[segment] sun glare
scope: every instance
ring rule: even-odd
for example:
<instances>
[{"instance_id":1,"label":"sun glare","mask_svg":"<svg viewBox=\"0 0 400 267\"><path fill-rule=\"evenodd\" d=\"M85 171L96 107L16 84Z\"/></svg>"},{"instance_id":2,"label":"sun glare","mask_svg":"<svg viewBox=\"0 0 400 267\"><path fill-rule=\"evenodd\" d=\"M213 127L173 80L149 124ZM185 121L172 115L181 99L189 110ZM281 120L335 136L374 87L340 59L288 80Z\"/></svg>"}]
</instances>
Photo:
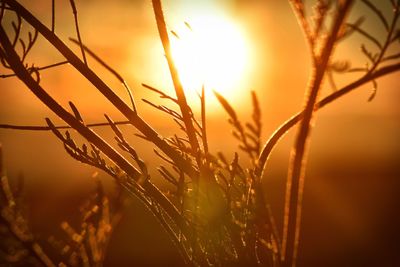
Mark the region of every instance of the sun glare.
<instances>
[{"instance_id":1,"label":"sun glare","mask_svg":"<svg viewBox=\"0 0 400 267\"><path fill-rule=\"evenodd\" d=\"M176 36L172 40L172 53L184 88L188 91L199 91L203 84L207 90L215 90L232 99L239 98L241 90L245 89L243 83L248 66L249 50L242 32L238 26L232 21L222 16L212 15L194 17L180 29L176 32Z\"/></svg>"}]
</instances>

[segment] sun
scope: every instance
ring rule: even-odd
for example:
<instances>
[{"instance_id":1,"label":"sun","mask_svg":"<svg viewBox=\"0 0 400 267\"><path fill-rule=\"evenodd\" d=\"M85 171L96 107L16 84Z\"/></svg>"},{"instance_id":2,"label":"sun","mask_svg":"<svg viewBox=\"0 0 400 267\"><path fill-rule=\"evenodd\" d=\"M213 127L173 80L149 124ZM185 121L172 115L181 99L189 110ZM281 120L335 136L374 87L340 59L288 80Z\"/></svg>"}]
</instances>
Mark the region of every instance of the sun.
<instances>
[{"instance_id":1,"label":"sun","mask_svg":"<svg viewBox=\"0 0 400 267\"><path fill-rule=\"evenodd\" d=\"M239 98L243 93L244 87L243 82L245 78L249 62L249 50L244 35L239 26L227 18L220 15L210 15L196 16L191 18L189 23L185 22L183 27L178 31L174 33L176 38L171 41L173 57L178 70L181 81L186 91L199 91L203 85L208 90L214 90L231 99Z\"/></svg>"}]
</instances>

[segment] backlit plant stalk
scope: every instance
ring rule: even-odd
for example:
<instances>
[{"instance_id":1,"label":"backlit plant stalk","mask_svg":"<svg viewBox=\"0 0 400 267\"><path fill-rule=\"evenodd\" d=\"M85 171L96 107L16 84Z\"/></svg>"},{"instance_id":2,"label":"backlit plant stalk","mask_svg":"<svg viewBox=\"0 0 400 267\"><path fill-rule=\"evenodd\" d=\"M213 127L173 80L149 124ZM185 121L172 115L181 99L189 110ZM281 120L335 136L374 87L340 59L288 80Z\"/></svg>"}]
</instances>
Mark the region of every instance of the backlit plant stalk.
<instances>
[{"instance_id":1,"label":"backlit plant stalk","mask_svg":"<svg viewBox=\"0 0 400 267\"><path fill-rule=\"evenodd\" d=\"M304 181L306 161L310 132L313 124L313 116L318 95L321 88L324 77L335 46L337 42L339 33L343 28L343 24L353 2L355 2L351 0L338 1L338 6L334 16L331 29L328 38L324 38L321 51L312 51L312 61L313 65L309 83L309 88L306 93L306 102L302 119L300 123L292 153L292 157L288 173L284 217L284 226L282 246L283 266L287 267L296 265L300 232L302 201L303 201ZM311 50L318 40L316 36L309 36L312 44ZM291 1L295 6L300 1ZM310 34L306 31L306 35Z\"/></svg>"}]
</instances>

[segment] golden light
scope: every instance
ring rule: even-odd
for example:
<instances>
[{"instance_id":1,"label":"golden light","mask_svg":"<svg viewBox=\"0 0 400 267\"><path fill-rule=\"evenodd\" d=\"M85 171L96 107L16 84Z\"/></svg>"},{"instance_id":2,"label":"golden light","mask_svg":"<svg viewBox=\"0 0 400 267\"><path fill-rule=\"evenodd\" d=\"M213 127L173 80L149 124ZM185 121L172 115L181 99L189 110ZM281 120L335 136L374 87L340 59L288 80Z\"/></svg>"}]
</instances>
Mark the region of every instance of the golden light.
<instances>
[{"instance_id":1,"label":"golden light","mask_svg":"<svg viewBox=\"0 0 400 267\"><path fill-rule=\"evenodd\" d=\"M245 79L249 64L249 51L246 39L241 31L240 27L226 17L216 14L212 15L192 17L189 22L178 31L176 31L176 38L172 38L172 51L175 62L178 69L182 84L187 92L194 91L199 91L204 83L206 90L215 90L230 99L236 99L242 96L247 89L243 83Z\"/></svg>"}]
</instances>

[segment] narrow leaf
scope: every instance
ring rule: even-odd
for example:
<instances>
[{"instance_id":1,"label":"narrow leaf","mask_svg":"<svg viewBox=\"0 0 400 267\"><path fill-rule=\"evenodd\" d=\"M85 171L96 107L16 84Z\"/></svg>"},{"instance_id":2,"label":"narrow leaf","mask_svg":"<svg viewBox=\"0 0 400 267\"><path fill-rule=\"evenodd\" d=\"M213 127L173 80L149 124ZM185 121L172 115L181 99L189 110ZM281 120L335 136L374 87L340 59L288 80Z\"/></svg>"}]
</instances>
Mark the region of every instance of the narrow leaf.
<instances>
[{"instance_id":1,"label":"narrow leaf","mask_svg":"<svg viewBox=\"0 0 400 267\"><path fill-rule=\"evenodd\" d=\"M372 80L373 86L373 90L371 94L368 99L368 102L370 102L376 97L377 89L377 82L374 80Z\"/></svg>"},{"instance_id":2,"label":"narrow leaf","mask_svg":"<svg viewBox=\"0 0 400 267\"><path fill-rule=\"evenodd\" d=\"M213 90L213 92L215 95L217 99L223 107L227 113L228 113L230 117L236 121L237 120L237 116L234 110L230 104L228 102L222 95L217 92Z\"/></svg>"},{"instance_id":3,"label":"narrow leaf","mask_svg":"<svg viewBox=\"0 0 400 267\"><path fill-rule=\"evenodd\" d=\"M82 117L80 113L76 107L73 103L74 102L69 101L69 105L70 105L72 111L73 111L75 118L79 120L79 121L83 123L83 121Z\"/></svg>"}]
</instances>

